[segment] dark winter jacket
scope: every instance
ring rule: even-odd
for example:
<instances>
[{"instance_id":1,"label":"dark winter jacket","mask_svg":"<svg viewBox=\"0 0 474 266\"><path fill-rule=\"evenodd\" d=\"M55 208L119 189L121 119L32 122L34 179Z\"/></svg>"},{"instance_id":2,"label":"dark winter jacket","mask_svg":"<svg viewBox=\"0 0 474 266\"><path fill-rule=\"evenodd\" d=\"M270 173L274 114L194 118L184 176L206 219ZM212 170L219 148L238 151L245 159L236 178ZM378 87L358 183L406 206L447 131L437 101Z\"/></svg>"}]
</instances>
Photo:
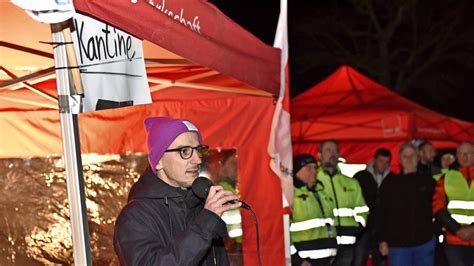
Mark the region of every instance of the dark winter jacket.
<instances>
[{"instance_id":1,"label":"dark winter jacket","mask_svg":"<svg viewBox=\"0 0 474 266\"><path fill-rule=\"evenodd\" d=\"M437 166L432 164L423 164L420 162L419 161L417 168L417 172L430 175L431 176L441 173L441 171L440 167Z\"/></svg>"},{"instance_id":2,"label":"dark winter jacket","mask_svg":"<svg viewBox=\"0 0 474 266\"><path fill-rule=\"evenodd\" d=\"M365 229L367 231L374 233L375 229L376 220L376 210L378 194L379 187L377 182L374 177L374 172L372 164L369 164L368 169L357 172L353 177L358 180L361 187L364 198L368 207L369 207L370 211ZM388 170L383 173L381 179L383 180L386 176L394 174Z\"/></svg>"},{"instance_id":3,"label":"dark winter jacket","mask_svg":"<svg viewBox=\"0 0 474 266\"><path fill-rule=\"evenodd\" d=\"M379 241L387 241L390 247L412 247L417 246L429 241L433 238L433 227L431 205L435 184L435 180L429 175L418 173L389 175L383 182L379 192L379 197L377 213L377 226L381 227L377 230L380 234Z\"/></svg>"},{"instance_id":4,"label":"dark winter jacket","mask_svg":"<svg viewBox=\"0 0 474 266\"><path fill-rule=\"evenodd\" d=\"M122 210L115 223L114 248L122 265L230 265L223 244L222 237L227 235L226 226L222 219L214 213L203 208L203 202L194 196L190 189L185 190L170 186L156 176L149 168L132 187L128 203Z\"/></svg>"}]
</instances>

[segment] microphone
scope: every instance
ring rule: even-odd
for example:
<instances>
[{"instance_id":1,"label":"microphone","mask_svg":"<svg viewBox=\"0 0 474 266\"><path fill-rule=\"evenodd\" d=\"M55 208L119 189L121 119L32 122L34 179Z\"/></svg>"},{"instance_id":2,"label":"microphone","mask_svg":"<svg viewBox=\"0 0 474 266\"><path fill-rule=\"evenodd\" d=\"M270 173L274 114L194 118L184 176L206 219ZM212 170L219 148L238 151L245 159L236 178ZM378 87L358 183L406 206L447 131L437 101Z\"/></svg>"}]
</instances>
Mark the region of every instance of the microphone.
<instances>
[{"instance_id":1,"label":"microphone","mask_svg":"<svg viewBox=\"0 0 474 266\"><path fill-rule=\"evenodd\" d=\"M197 197L202 200L206 200L207 197L209 193L210 188L213 184L211 180L207 178L203 177L199 176L201 177L196 178L193 183L192 186L192 190L193 192L196 196ZM250 206L244 202L240 200L232 200L227 202L227 203L232 204L239 202L241 202L242 203L241 208L250 209Z\"/></svg>"},{"instance_id":2,"label":"microphone","mask_svg":"<svg viewBox=\"0 0 474 266\"><path fill-rule=\"evenodd\" d=\"M196 196L197 197L202 200L206 200L207 197L211 186L213 185L211 180L207 178L203 177L197 177L194 181L192 185L192 190L193 192ZM258 265L262 265L261 262L260 253L259 232L258 223L256 215L249 205L244 202L240 200L234 200L226 202L231 204L235 203L240 202L242 203L241 208L244 208L251 212L255 222L256 230L257 253L258 261Z\"/></svg>"}]
</instances>

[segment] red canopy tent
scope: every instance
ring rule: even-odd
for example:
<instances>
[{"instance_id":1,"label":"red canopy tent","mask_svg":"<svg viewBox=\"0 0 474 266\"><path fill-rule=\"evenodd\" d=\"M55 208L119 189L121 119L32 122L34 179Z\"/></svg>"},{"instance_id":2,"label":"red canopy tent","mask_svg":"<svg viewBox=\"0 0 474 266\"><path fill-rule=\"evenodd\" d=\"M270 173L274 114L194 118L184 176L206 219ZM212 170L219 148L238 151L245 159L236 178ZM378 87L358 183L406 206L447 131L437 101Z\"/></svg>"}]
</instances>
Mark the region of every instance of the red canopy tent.
<instances>
[{"instance_id":1,"label":"red canopy tent","mask_svg":"<svg viewBox=\"0 0 474 266\"><path fill-rule=\"evenodd\" d=\"M128 152L146 152L146 135L143 129L143 120L149 116L162 116L185 117L191 120L202 130L203 138L212 149L235 149L238 157L239 188L242 200L249 203L257 214L260 230L262 263L284 264L284 255L281 192L280 182L269 166L270 161L266 147L273 114L273 98L221 92L205 91L175 87L166 89L155 95L153 104L85 113L79 116L79 125L81 140L81 149L83 153L105 153L124 154ZM60 154L62 151L58 111L29 111L5 113L0 114L0 125L3 129L1 135L7 145L2 147L10 148L15 145L15 150L31 151L30 155ZM256 265L255 226L251 215L243 210L243 246L244 263L251 265Z\"/></svg>"},{"instance_id":2,"label":"red canopy tent","mask_svg":"<svg viewBox=\"0 0 474 266\"><path fill-rule=\"evenodd\" d=\"M146 66L152 95L153 104L79 114L79 123L82 153L118 154L146 151L143 121L145 117L163 115L188 118L196 124L202 131L205 142L212 148L232 148L237 150L240 193L242 199L250 204L256 213L259 222L261 252L263 264L283 265L285 260L282 217L282 193L279 179L269 167L270 159L267 152L268 140L274 108L273 95L278 93L280 84L280 51L266 45L234 23L205 1L175 1L167 3L167 9L188 12L199 17L201 29L199 33L189 29L145 1L131 2L86 1L73 1L78 11L94 16L141 38L151 41L203 66L195 65L173 54L176 64ZM55 79L48 71L34 79L28 79L25 84L0 88L0 157L43 156L62 153ZM250 265L257 264L254 222L250 214L243 212L243 234L244 263ZM23 15L14 17L11 25L39 24ZM50 35L43 35L34 41L50 41ZM163 50L156 46L145 50L145 56L157 49ZM48 25L41 25L43 33L49 31ZM8 7L10 3L1 3Z\"/></svg>"},{"instance_id":3,"label":"red canopy tent","mask_svg":"<svg viewBox=\"0 0 474 266\"><path fill-rule=\"evenodd\" d=\"M474 140L474 124L456 119L437 113L406 99L366 77L349 66L342 66L326 79L293 99L291 103L293 154L304 153L317 154L317 144L323 140L332 139L338 141L340 145L341 155L349 163L367 163L372 157L377 148L385 147L391 150L394 155L394 164L398 163L397 156L400 143L415 139L432 141L436 147L443 148L456 147L460 141Z\"/></svg>"}]
</instances>

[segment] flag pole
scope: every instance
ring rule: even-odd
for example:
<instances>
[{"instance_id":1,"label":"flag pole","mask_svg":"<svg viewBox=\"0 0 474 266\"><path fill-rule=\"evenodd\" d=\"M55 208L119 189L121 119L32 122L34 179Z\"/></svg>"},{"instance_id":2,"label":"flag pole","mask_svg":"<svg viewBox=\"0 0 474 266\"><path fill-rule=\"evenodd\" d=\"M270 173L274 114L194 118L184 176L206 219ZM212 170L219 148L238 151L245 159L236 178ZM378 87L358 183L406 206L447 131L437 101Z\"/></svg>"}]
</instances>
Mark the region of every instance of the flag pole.
<instances>
[{"instance_id":1,"label":"flag pole","mask_svg":"<svg viewBox=\"0 0 474 266\"><path fill-rule=\"evenodd\" d=\"M65 170L71 227L73 248L74 265L92 265L86 204L85 200L84 181L81 156L78 125L77 116L81 108L81 100L82 86L80 79L78 75L79 71L76 64L70 64L75 61L67 58L69 52L69 58L76 58L71 44L72 40L69 25L70 20L62 23L51 24L51 28L54 54L54 60L56 68L60 122L64 155L63 157ZM70 73L68 69L75 69L76 74ZM70 75L74 78L73 82L70 81ZM70 87L74 82L74 90ZM70 49L65 47L70 45Z\"/></svg>"}]
</instances>

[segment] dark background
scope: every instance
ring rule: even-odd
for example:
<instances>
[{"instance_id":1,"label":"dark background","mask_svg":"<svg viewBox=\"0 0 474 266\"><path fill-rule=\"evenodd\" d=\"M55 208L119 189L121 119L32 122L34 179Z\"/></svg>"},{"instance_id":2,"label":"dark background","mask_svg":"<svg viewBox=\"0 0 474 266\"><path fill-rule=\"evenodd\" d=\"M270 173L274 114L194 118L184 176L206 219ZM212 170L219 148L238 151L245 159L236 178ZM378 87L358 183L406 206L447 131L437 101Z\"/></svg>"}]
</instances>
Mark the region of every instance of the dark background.
<instances>
[{"instance_id":1,"label":"dark background","mask_svg":"<svg viewBox=\"0 0 474 266\"><path fill-rule=\"evenodd\" d=\"M399 94L435 111L464 120L474 122L473 92L474 84L474 25L474 0L434 0L430 1L404 0L344 0L316 1L290 0L288 4L288 13L290 80L290 93L292 98L321 81L343 64L349 65L370 78L384 85ZM266 43L272 46L279 13L279 1L219 0L211 0L221 11Z\"/></svg>"}]
</instances>

